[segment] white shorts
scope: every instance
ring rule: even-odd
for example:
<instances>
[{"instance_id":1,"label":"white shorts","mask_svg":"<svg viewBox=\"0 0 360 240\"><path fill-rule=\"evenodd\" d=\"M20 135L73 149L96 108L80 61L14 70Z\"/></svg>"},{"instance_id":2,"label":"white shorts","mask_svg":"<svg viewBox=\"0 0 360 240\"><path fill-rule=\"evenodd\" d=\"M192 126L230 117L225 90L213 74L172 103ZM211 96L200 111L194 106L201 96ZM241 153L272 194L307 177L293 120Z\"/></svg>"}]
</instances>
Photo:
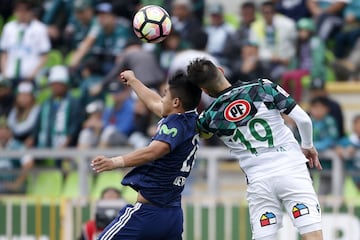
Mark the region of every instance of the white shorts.
<instances>
[{"instance_id":1,"label":"white shorts","mask_svg":"<svg viewBox=\"0 0 360 240\"><path fill-rule=\"evenodd\" d=\"M321 212L317 196L316 196L308 170L305 164L301 165L275 176L265 177L254 181L248 185L247 192L247 199L249 204L250 220L252 227L253 239L263 238L267 236L274 235L282 226L282 219L284 210L288 213L295 226L301 234L321 230Z\"/></svg>"}]
</instances>

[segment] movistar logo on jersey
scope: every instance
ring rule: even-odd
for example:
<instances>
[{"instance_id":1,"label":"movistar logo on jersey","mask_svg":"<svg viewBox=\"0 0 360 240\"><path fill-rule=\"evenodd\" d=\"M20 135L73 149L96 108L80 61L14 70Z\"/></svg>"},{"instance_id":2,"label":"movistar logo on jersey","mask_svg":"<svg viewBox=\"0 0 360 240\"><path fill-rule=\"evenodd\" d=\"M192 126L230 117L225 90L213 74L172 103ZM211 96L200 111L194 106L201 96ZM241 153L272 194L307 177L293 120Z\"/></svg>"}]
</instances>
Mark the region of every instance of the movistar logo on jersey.
<instances>
[{"instance_id":1,"label":"movistar logo on jersey","mask_svg":"<svg viewBox=\"0 0 360 240\"><path fill-rule=\"evenodd\" d=\"M164 124L160 127L159 134L172 135L172 137L175 137L177 134L178 130L175 128L170 128L170 130L166 124Z\"/></svg>"}]
</instances>

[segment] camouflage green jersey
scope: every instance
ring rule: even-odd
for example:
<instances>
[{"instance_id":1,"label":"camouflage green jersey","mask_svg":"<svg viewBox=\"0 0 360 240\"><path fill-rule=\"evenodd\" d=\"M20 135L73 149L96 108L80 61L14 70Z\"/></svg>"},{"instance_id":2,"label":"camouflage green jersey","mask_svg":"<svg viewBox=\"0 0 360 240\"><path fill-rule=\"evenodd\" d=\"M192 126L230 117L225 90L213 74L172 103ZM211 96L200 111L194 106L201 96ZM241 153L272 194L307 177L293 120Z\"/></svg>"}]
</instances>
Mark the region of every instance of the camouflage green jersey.
<instances>
[{"instance_id":1,"label":"camouflage green jersey","mask_svg":"<svg viewBox=\"0 0 360 240\"><path fill-rule=\"evenodd\" d=\"M240 166L247 175L248 179L265 173L269 174L280 169L284 169L290 165L297 164L302 164L307 161L303 155L299 145L289 128L285 124L283 119L281 113L288 114L296 106L296 102L279 86L266 79L259 79L259 80L241 85L233 86L220 93L218 97L199 117L197 124L198 129L201 135L213 134L220 138L231 150L231 153L240 160Z\"/></svg>"}]
</instances>

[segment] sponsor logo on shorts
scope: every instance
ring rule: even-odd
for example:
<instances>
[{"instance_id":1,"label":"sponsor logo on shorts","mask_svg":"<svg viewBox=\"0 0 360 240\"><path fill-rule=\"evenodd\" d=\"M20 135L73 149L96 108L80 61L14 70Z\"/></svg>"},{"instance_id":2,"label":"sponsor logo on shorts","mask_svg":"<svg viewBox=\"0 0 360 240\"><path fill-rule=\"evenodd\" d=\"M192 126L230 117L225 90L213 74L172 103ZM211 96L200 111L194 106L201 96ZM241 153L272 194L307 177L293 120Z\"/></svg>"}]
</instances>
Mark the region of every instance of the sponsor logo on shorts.
<instances>
[{"instance_id":1,"label":"sponsor logo on shorts","mask_svg":"<svg viewBox=\"0 0 360 240\"><path fill-rule=\"evenodd\" d=\"M295 219L302 216L310 214L309 213L309 209L305 204L299 203L295 205L292 209L292 213Z\"/></svg>"},{"instance_id":2,"label":"sponsor logo on shorts","mask_svg":"<svg viewBox=\"0 0 360 240\"><path fill-rule=\"evenodd\" d=\"M271 212L267 212L261 216L260 221L261 227L270 226L268 225L276 224L277 222L275 214Z\"/></svg>"}]
</instances>

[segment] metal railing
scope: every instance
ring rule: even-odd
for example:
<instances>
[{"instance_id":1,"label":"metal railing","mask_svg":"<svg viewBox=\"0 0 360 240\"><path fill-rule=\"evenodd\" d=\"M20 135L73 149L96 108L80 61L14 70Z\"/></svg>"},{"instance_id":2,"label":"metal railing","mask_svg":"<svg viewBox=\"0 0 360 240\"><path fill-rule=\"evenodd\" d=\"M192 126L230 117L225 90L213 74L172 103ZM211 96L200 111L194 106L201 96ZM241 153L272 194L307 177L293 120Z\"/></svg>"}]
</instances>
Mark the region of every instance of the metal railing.
<instances>
[{"instance_id":1,"label":"metal railing","mask_svg":"<svg viewBox=\"0 0 360 240\"><path fill-rule=\"evenodd\" d=\"M36 159L47 159L52 158L56 159L61 158L77 160L79 173L80 195L84 197L88 196L89 192L87 178L90 173L90 169L89 165L92 158L99 155L114 156L125 154L133 150L133 148L126 148L93 149L82 150L68 148L66 149L32 149L16 151L10 151L6 150L1 152L1 157L19 158L25 155L30 155ZM197 159L205 159L207 162L206 166L207 180L207 194L214 197L218 192L219 181L218 166L219 161L230 158L229 150L224 147L201 147L197 154ZM335 196L341 196L343 192L344 174L344 167L343 160L340 159L335 152L329 150L320 154L320 158L329 159L332 163L331 173L332 179L332 194Z\"/></svg>"}]
</instances>

